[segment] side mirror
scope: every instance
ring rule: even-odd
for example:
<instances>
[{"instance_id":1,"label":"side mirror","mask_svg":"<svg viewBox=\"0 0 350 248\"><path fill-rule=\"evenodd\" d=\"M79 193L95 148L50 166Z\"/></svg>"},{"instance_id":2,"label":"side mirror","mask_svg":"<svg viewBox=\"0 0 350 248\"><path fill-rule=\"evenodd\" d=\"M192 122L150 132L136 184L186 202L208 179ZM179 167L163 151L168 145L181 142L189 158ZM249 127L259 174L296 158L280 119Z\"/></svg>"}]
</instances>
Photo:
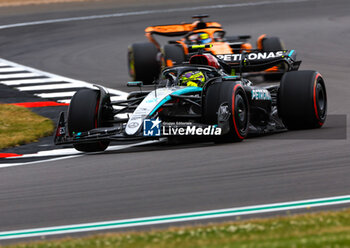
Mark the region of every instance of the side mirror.
<instances>
[{"instance_id":1,"label":"side mirror","mask_svg":"<svg viewBox=\"0 0 350 248\"><path fill-rule=\"evenodd\" d=\"M130 87L139 87L143 86L143 82L141 81L130 81L132 82L127 82L127 86Z\"/></svg>"}]
</instances>

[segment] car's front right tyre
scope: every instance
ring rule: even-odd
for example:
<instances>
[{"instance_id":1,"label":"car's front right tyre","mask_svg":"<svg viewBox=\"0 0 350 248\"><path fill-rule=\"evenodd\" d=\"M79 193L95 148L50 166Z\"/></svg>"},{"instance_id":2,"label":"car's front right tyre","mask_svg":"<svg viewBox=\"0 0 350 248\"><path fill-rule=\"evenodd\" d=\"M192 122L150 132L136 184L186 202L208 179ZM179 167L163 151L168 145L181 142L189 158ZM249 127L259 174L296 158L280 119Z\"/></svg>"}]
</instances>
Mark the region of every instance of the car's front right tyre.
<instances>
[{"instance_id":1,"label":"car's front right tyre","mask_svg":"<svg viewBox=\"0 0 350 248\"><path fill-rule=\"evenodd\" d=\"M245 92L242 86L235 82L226 81L222 82L216 82L212 84L206 89L203 101L203 110L204 122L212 125L217 123L224 133L217 141L232 142L241 141L246 138L248 134L249 116L249 103Z\"/></svg>"}]
</instances>

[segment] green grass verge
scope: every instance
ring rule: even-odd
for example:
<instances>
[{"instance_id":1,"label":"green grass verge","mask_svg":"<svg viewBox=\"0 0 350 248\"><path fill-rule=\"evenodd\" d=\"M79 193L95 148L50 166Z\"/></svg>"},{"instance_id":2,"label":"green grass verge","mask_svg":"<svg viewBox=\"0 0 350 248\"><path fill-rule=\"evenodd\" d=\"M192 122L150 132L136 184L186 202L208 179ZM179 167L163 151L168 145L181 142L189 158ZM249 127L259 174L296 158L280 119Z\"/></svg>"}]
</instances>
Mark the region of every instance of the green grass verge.
<instances>
[{"instance_id":1,"label":"green grass verge","mask_svg":"<svg viewBox=\"0 0 350 248\"><path fill-rule=\"evenodd\" d=\"M54 128L53 124L51 120L38 115L23 107L5 104L0 104L0 149L11 147L37 141L38 138L44 137L52 134Z\"/></svg>"},{"instance_id":2,"label":"green grass verge","mask_svg":"<svg viewBox=\"0 0 350 248\"><path fill-rule=\"evenodd\" d=\"M224 247L231 248L299 248L321 248L319 247L335 248L350 247L350 209L341 211L316 213L266 219L258 219L200 226L176 228L172 228L165 230L157 230L146 232L110 233L80 238L69 238L53 241L42 241L33 243L4 246L10 248L107 248L133 248L137 247L150 248L187 248L191 247L220 248Z\"/></svg>"}]
</instances>

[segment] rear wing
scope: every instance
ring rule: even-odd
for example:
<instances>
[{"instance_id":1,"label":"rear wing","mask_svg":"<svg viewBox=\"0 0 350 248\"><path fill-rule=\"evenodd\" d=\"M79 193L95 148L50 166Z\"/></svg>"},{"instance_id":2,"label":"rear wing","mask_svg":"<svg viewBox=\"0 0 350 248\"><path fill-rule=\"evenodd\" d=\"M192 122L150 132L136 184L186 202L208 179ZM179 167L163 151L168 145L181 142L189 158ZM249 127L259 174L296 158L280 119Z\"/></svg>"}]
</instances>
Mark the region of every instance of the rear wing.
<instances>
[{"instance_id":1,"label":"rear wing","mask_svg":"<svg viewBox=\"0 0 350 248\"><path fill-rule=\"evenodd\" d=\"M145 30L145 34L148 39L160 50L161 48L160 44L156 41L153 35L157 34L158 35L170 37L181 36L185 35L194 30L201 28L221 28L220 24L216 22L204 22L196 21L193 23L173 24L169 25L165 25L151 26L146 28ZM202 25L197 25L199 24L204 24Z\"/></svg>"},{"instance_id":2,"label":"rear wing","mask_svg":"<svg viewBox=\"0 0 350 248\"><path fill-rule=\"evenodd\" d=\"M269 51L265 52L259 51L249 52L245 52L238 54L220 54L216 56L220 61L223 66L227 70L228 66L231 69L237 70L241 72L253 72L265 70L282 63L287 65L289 70L297 70L302 61L296 61L296 54L295 50L282 50L280 51Z\"/></svg>"},{"instance_id":3,"label":"rear wing","mask_svg":"<svg viewBox=\"0 0 350 248\"><path fill-rule=\"evenodd\" d=\"M176 36L181 36L186 34L196 29L197 27L197 22L192 23L174 24L168 25L164 25L152 26L148 27L145 29L146 35L148 34L152 35L154 34L171 37ZM221 28L220 24L216 22L206 22L206 28Z\"/></svg>"}]
</instances>

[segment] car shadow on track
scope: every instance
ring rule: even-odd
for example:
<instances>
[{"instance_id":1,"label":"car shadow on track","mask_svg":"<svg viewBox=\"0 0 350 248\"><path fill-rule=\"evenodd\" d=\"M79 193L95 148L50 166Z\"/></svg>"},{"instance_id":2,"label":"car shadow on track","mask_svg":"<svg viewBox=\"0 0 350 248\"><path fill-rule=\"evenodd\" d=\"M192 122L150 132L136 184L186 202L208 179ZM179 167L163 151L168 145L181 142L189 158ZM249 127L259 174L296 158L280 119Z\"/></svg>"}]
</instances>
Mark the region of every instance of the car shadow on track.
<instances>
[{"instance_id":1,"label":"car shadow on track","mask_svg":"<svg viewBox=\"0 0 350 248\"><path fill-rule=\"evenodd\" d=\"M305 130L297 130L291 131L283 130L276 132L272 132L258 135L252 134L247 137L248 140L255 139L278 140L347 140L347 115L329 115L325 124L322 128ZM132 153L137 152L147 152L158 151L173 150L188 149L224 145L230 145L233 143L223 143L205 140L201 139L197 140L189 139L173 138L170 142L168 141L163 142L131 147L123 149L113 150L107 150L101 153L94 153L95 155L100 154ZM235 145L240 145L238 141Z\"/></svg>"}]
</instances>

